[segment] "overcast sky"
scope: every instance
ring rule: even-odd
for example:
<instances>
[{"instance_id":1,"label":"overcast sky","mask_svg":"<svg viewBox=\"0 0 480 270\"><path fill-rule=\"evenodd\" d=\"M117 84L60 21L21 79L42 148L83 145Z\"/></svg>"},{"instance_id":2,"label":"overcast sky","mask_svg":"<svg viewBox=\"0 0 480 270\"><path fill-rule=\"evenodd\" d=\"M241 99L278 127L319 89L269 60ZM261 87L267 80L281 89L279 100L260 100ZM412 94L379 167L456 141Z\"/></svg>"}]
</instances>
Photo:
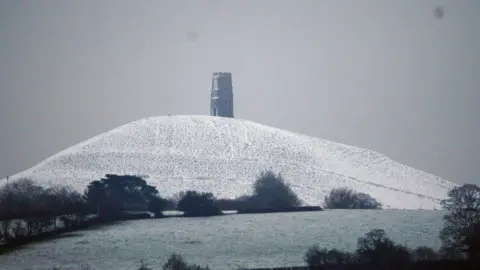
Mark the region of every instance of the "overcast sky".
<instances>
[{"instance_id":1,"label":"overcast sky","mask_svg":"<svg viewBox=\"0 0 480 270\"><path fill-rule=\"evenodd\" d=\"M233 72L235 116L288 130L378 151L400 162L459 183L480 183L480 83L480 0L382 0L242 1L238 0L106 1L28 1L2 0L0 4L0 176L7 176L23 170L64 149L98 134L143 117L171 114L208 114L211 74L217 71ZM434 18L433 11L436 5L444 5L446 16L441 20Z\"/></svg>"}]
</instances>

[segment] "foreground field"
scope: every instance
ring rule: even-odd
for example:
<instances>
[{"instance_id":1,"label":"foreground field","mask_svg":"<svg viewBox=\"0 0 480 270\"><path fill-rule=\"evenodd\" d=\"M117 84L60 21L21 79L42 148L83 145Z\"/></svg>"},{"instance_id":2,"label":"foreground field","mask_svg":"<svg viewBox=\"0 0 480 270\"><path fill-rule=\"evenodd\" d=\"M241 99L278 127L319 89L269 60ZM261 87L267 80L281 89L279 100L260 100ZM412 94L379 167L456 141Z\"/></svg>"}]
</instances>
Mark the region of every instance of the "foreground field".
<instances>
[{"instance_id":1,"label":"foreground field","mask_svg":"<svg viewBox=\"0 0 480 270\"><path fill-rule=\"evenodd\" d=\"M315 243L324 247L351 250L355 249L357 238L374 228L382 228L396 242L413 248L422 245L439 248L440 244L438 234L443 225L443 211L363 210L337 210L317 212L231 215L207 218L176 218L130 221L94 230L78 232L73 236L31 245L0 257L0 265L6 269L51 269L56 266L60 266L64 269L79 269L87 264L92 269L136 269L142 260L152 267L160 267L173 252L183 255L189 262L201 265L209 265L212 269L255 268L304 265L303 256L308 247Z\"/></svg>"}]
</instances>

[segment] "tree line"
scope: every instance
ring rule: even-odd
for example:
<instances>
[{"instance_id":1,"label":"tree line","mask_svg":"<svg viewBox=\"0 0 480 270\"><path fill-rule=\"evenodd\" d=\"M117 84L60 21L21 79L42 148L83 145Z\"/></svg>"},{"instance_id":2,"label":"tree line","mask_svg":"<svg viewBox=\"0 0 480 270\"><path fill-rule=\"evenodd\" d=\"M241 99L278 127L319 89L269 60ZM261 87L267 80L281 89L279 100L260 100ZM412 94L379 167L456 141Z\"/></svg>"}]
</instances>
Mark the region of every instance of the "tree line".
<instances>
[{"instance_id":1,"label":"tree line","mask_svg":"<svg viewBox=\"0 0 480 270\"><path fill-rule=\"evenodd\" d=\"M254 194L234 199L216 199L212 193L189 190L182 192L173 198L168 199L161 197L157 188L148 184L141 176L108 174L103 178L90 182L82 194L69 186L42 187L30 179L21 179L5 183L0 189L0 244L17 243L24 242L30 238L54 231L62 232L85 227L97 222L104 222L134 218L141 218L150 217L150 212L155 217L162 217L165 210L178 210L184 212L184 216L203 216L220 215L222 210L227 210L232 204L240 208L269 208L298 207L301 203L297 196L285 182L280 174L275 174L271 172L262 172L253 186Z\"/></svg>"},{"instance_id":2,"label":"tree line","mask_svg":"<svg viewBox=\"0 0 480 270\"><path fill-rule=\"evenodd\" d=\"M46 232L72 230L87 226L92 223L119 220L130 218L140 218L151 217L144 212L153 213L154 217L162 217L165 210L178 210L184 212L184 216L203 216L220 215L225 210L266 209L287 209L301 206L302 202L286 182L281 174L276 174L271 171L265 171L260 174L252 186L253 194L231 199L216 199L212 193L189 190L179 193L173 198L162 198L157 188L148 184L141 176L108 174L103 178L90 182L83 194L66 185L49 187L40 186L30 179L22 179L8 182L0 188L0 243L4 244L25 241L30 238ZM339 208L381 208L381 204L366 194L354 192L345 188L333 189L325 199L325 208ZM136 214L131 211L141 212Z\"/></svg>"},{"instance_id":3,"label":"tree line","mask_svg":"<svg viewBox=\"0 0 480 270\"><path fill-rule=\"evenodd\" d=\"M211 193L188 190L168 199L161 196L157 188L149 184L141 176L107 174L103 178L90 182L83 193L79 193L68 185L48 187L41 186L29 179L22 179L8 182L0 188L0 244L13 243L22 243L33 237L48 233L68 231L86 227L95 223L138 218L150 218L150 212L155 217L163 217L163 210L178 210L183 212L186 217L221 215L224 210L266 209L288 209L301 206L302 202L286 182L281 174L276 174L271 171L264 171L258 176L252 187L252 195L245 195L232 199L218 199ZM381 208L381 204L367 194L357 193L347 188L333 189L325 199L324 207L332 209L377 209Z\"/></svg>"}]
</instances>

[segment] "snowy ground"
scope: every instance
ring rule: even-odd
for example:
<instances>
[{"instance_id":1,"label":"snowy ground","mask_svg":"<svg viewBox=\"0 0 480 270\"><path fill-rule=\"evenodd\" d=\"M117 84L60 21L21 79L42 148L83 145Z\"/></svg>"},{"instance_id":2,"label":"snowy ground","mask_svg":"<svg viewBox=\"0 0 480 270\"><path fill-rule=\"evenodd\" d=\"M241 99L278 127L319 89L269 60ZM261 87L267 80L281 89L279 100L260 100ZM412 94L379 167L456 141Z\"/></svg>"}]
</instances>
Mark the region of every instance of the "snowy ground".
<instances>
[{"instance_id":1,"label":"snowy ground","mask_svg":"<svg viewBox=\"0 0 480 270\"><path fill-rule=\"evenodd\" d=\"M439 232L443 226L443 211L411 210L334 210L317 212L231 215L206 218L173 218L129 221L110 226L106 226L95 229L75 232L68 237L33 244L0 256L0 269L17 270L31 269L40 270L50 270L54 268L77 270L85 269L100 270L108 269L123 270L138 269L142 260L153 269L160 269L172 253L180 254L190 263L209 266L213 269L230 269L290 266L304 265L304 254L310 246L316 244L321 247L352 251L356 249L357 239L372 229L384 229L389 237L397 243L412 248L420 246L428 246L436 249L440 248Z\"/></svg>"},{"instance_id":2,"label":"snowy ground","mask_svg":"<svg viewBox=\"0 0 480 270\"><path fill-rule=\"evenodd\" d=\"M99 135L63 151L29 169L10 178L29 177L45 185L56 184L71 184L81 191L93 180L98 179L106 174L134 174L144 176L149 183L157 186L162 195L169 196L187 189L213 192L216 196L230 198L249 193L257 175L263 170L270 169L281 173L299 196L306 203L312 205L322 204L325 195L332 189L338 187L350 187L359 192L365 192L376 198L387 208L412 209L430 209L439 208L439 201L445 197L447 192L454 184L435 176L399 163L377 152L337 143L290 132L244 120L204 116L164 116L143 119L125 125Z\"/></svg>"}]
</instances>

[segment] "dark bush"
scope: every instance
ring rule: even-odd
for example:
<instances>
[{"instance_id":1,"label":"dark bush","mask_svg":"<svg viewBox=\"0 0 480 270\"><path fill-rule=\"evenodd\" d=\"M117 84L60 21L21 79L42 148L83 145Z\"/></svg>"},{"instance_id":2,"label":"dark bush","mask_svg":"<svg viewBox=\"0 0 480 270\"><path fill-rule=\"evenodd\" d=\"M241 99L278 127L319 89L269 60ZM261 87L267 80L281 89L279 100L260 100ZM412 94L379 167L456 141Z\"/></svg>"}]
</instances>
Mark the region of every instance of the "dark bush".
<instances>
[{"instance_id":1,"label":"dark bush","mask_svg":"<svg viewBox=\"0 0 480 270\"><path fill-rule=\"evenodd\" d=\"M412 259L415 261L432 261L440 259L440 257L438 253L436 251L429 247L418 247L412 251Z\"/></svg>"},{"instance_id":2,"label":"dark bush","mask_svg":"<svg viewBox=\"0 0 480 270\"><path fill-rule=\"evenodd\" d=\"M405 266L409 264L411 260L410 251L406 247L396 244L388 238L384 231L384 230L377 229L369 232L363 237L358 238L356 254L360 263L372 264L387 268L393 266Z\"/></svg>"},{"instance_id":3,"label":"dark bush","mask_svg":"<svg viewBox=\"0 0 480 270\"><path fill-rule=\"evenodd\" d=\"M163 266L163 270L209 270L208 266L204 268L194 264L192 265L187 264L182 257L182 256L176 254L172 254L168 260Z\"/></svg>"},{"instance_id":4,"label":"dark bush","mask_svg":"<svg viewBox=\"0 0 480 270\"><path fill-rule=\"evenodd\" d=\"M348 188L338 188L332 190L325 198L324 207L328 209L381 209L381 204L369 195L364 193L358 193Z\"/></svg>"},{"instance_id":5,"label":"dark bush","mask_svg":"<svg viewBox=\"0 0 480 270\"><path fill-rule=\"evenodd\" d=\"M351 264L356 262L356 258L354 254L340 251L336 249L328 250L324 248L319 250L318 246L310 247L305 256L305 260L308 266L312 268L317 267L329 265L338 265Z\"/></svg>"},{"instance_id":6,"label":"dark bush","mask_svg":"<svg viewBox=\"0 0 480 270\"><path fill-rule=\"evenodd\" d=\"M204 193L193 191L187 191L184 195L180 200L178 204L178 210L183 211L185 215L190 217L197 216L207 216L220 215L221 211L214 205L215 199L212 193Z\"/></svg>"},{"instance_id":7,"label":"dark bush","mask_svg":"<svg viewBox=\"0 0 480 270\"><path fill-rule=\"evenodd\" d=\"M259 177L254 184L253 189L253 194L249 200L249 205L253 206L256 208L289 208L301 206L301 202L297 196L285 182L282 176L279 173L278 175L271 171L267 171L261 173Z\"/></svg>"},{"instance_id":8,"label":"dark bush","mask_svg":"<svg viewBox=\"0 0 480 270\"><path fill-rule=\"evenodd\" d=\"M271 171L266 171L261 173L253 185L253 194L250 196L245 195L234 199L220 199L215 201L215 206L222 210L256 210L267 209L270 211L295 208L301 206L301 201L288 185L285 182L282 176Z\"/></svg>"},{"instance_id":9,"label":"dark bush","mask_svg":"<svg viewBox=\"0 0 480 270\"><path fill-rule=\"evenodd\" d=\"M320 249L316 246L310 248L306 253L304 259L310 268L332 265L359 265L357 264L369 265L377 269L403 269L409 265L411 261L411 256L409 251L406 247L396 244L388 238L383 230L373 230L364 235L366 236L358 238L357 249L355 253L344 252L334 249L330 250L324 249Z\"/></svg>"}]
</instances>

